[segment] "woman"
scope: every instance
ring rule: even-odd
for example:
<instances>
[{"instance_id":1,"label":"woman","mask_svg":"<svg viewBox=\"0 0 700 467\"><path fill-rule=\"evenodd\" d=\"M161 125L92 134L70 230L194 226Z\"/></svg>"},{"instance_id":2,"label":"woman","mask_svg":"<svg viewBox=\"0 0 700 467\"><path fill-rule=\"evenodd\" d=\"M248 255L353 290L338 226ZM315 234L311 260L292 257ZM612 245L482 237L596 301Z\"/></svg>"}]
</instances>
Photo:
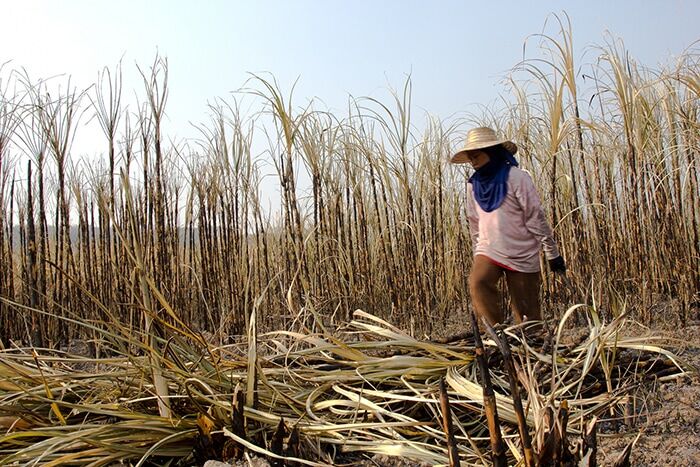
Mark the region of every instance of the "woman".
<instances>
[{"instance_id":1,"label":"woman","mask_svg":"<svg viewBox=\"0 0 700 467\"><path fill-rule=\"evenodd\" d=\"M505 275L513 313L517 323L527 320L541 320L539 293L541 280L540 273L540 248L544 249L551 271L565 273L566 267L543 211L540 200L529 173L520 169L514 155L517 151L517 145L510 141L498 139L493 129L481 126L468 132L465 146L451 158L452 163L470 163L476 172L469 179L467 194L467 207L474 254L474 261L469 280L472 303L477 313L487 319L492 325L503 322L504 318L497 286L499 279Z\"/></svg>"}]
</instances>

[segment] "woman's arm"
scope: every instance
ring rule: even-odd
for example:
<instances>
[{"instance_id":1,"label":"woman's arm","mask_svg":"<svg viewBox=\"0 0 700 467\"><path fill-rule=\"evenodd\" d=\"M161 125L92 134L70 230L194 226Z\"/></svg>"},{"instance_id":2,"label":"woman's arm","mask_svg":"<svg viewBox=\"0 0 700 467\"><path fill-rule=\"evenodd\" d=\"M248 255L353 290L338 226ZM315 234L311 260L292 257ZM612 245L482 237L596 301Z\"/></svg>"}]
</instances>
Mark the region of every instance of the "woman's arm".
<instances>
[{"instance_id":1,"label":"woman's arm","mask_svg":"<svg viewBox=\"0 0 700 467\"><path fill-rule=\"evenodd\" d=\"M479 232L479 220L477 212L475 206L475 202L473 192L473 188L471 184L467 184L467 189L466 204L467 212L469 223L470 234L472 242L472 251L475 251L478 242Z\"/></svg>"},{"instance_id":2,"label":"woman's arm","mask_svg":"<svg viewBox=\"0 0 700 467\"><path fill-rule=\"evenodd\" d=\"M523 210L525 224L528 231L540 241L545 252L545 256L549 260L559 257L560 255L552 230L544 214L539 196L529 173L525 171L521 171L522 176L519 177L517 187L515 194Z\"/></svg>"}]
</instances>

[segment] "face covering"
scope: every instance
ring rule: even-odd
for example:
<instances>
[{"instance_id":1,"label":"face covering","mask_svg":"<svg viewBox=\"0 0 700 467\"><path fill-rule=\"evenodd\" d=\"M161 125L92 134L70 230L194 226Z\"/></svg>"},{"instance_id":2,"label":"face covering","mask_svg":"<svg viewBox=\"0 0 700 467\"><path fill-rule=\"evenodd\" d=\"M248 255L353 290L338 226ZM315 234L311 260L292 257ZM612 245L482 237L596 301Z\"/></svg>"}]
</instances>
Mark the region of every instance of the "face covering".
<instances>
[{"instance_id":1,"label":"face covering","mask_svg":"<svg viewBox=\"0 0 700 467\"><path fill-rule=\"evenodd\" d=\"M510 169L514 166L518 166L518 163L511 153L502 146L498 146L493 148L489 148L488 153L490 158L489 162L480 168L470 177L469 181L472 185L475 199L481 208L486 212L490 212L496 209L501 205L507 194L507 180Z\"/></svg>"}]
</instances>

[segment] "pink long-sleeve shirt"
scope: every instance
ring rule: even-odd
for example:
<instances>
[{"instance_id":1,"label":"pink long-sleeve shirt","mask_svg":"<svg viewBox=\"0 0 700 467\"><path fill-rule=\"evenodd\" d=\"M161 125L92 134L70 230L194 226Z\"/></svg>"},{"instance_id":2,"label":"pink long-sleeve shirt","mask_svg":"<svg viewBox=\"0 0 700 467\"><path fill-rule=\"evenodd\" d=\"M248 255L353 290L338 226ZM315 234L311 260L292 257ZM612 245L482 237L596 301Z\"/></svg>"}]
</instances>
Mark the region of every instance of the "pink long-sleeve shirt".
<instances>
[{"instance_id":1,"label":"pink long-sleeve shirt","mask_svg":"<svg viewBox=\"0 0 700 467\"><path fill-rule=\"evenodd\" d=\"M508 178L506 197L498 208L490 212L483 211L474 198L472 183L468 184L467 209L473 246L474 255L484 255L492 260L516 271L529 273L540 272L540 247L544 250L547 259L553 259L560 255L550 227L544 214L539 196L529 173L516 167L511 167Z\"/></svg>"}]
</instances>

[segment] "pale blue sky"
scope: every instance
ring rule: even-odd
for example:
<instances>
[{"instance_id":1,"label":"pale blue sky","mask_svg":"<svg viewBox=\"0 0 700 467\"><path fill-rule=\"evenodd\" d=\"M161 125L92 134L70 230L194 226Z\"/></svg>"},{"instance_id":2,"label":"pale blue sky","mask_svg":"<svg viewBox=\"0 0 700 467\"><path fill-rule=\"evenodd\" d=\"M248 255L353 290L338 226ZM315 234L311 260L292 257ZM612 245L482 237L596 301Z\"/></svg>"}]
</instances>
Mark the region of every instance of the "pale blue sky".
<instances>
[{"instance_id":1,"label":"pale blue sky","mask_svg":"<svg viewBox=\"0 0 700 467\"><path fill-rule=\"evenodd\" d=\"M334 109L343 109L349 96L384 95L388 85L400 89L408 72L412 75L414 105L442 118L493 102L503 90L498 79L522 58L525 37L542 31L549 13L566 11L571 19L579 61L585 47L604 42L606 30L623 39L631 55L650 67L670 61L700 36L700 2L694 0L640 1L424 1L194 1L0 0L3 19L0 31L0 63L11 60L10 68L25 67L34 78L69 73L80 88L92 84L102 66L113 66L123 57L126 91L132 96L138 79L134 62L147 69L157 51L169 59L171 95L166 110L172 130L183 136L194 135L187 122L205 121L207 101L227 95L244 84L249 72L271 72L286 91L298 76L300 80L295 95L299 106L315 96ZM551 17L547 32L557 32Z\"/></svg>"}]
</instances>

